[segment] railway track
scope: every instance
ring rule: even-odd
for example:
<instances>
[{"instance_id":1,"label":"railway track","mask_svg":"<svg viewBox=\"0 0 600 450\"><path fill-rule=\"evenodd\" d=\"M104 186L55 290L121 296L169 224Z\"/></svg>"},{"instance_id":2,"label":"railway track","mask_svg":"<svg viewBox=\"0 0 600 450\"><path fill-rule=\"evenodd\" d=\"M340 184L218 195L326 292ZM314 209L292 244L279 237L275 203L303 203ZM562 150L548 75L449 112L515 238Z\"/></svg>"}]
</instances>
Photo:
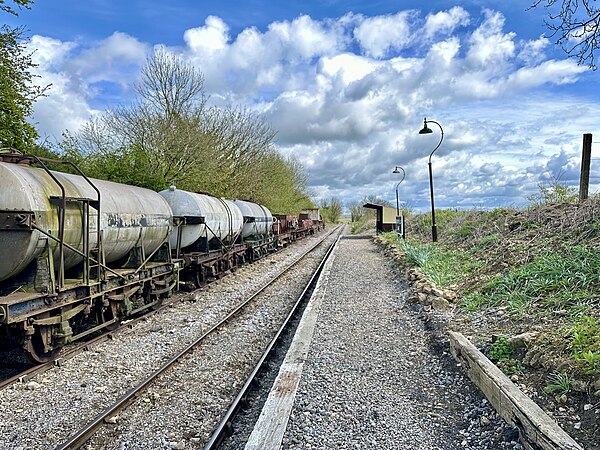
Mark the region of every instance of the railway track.
<instances>
[{"instance_id":1,"label":"railway track","mask_svg":"<svg viewBox=\"0 0 600 450\"><path fill-rule=\"evenodd\" d=\"M269 368L269 363L274 359L278 359L278 367L282 361L282 357L289 344L304 309L313 292L323 268L327 260L333 251L337 240L330 247L301 294L297 299L293 307L255 366L213 433L204 450L215 450L219 448L224 440L233 433L235 427L234 422L239 412L244 408L251 390L258 391L257 387L262 384L261 391L265 390L266 385L271 385L273 381L272 377L263 375ZM276 354L278 350L282 350L278 358Z\"/></svg>"},{"instance_id":2,"label":"railway track","mask_svg":"<svg viewBox=\"0 0 600 450\"><path fill-rule=\"evenodd\" d=\"M61 349L60 353L50 360L46 362L39 364L20 361L16 363L10 362L7 357L0 367L0 390L13 383L19 381L23 382L36 375L41 374L53 367L60 364L96 344L111 339L123 329L121 328L114 328L120 325L134 326L139 321L146 320L153 315L169 307L185 298L190 293L178 293L166 299L148 305L136 312L132 313L132 317L121 323L117 323L113 321L101 325L95 333L85 332L85 334L92 337L83 338ZM219 277L212 280L208 280L207 283L220 279L223 274L219 274ZM17 356L21 359L21 355Z\"/></svg>"},{"instance_id":3,"label":"railway track","mask_svg":"<svg viewBox=\"0 0 600 450\"><path fill-rule=\"evenodd\" d=\"M110 327L110 329L99 330L94 333L89 333L90 337L84 338L66 346L53 358L46 362L40 364L25 362L21 362L6 366L3 365L0 377L0 391L5 387L15 382L22 381L26 381L32 377L41 374L55 366L59 366L82 351L86 350L93 346L105 341L113 339L119 333L123 331L123 326L133 327L137 322L147 320L151 317L185 298L190 293L178 293L166 299L160 301L160 303L150 304L141 309L130 318L120 323L112 322L121 328L113 328L111 323L105 323L102 327ZM17 357L21 359L26 356L19 354ZM21 371L17 369L24 367Z\"/></svg>"},{"instance_id":4,"label":"railway track","mask_svg":"<svg viewBox=\"0 0 600 450\"><path fill-rule=\"evenodd\" d=\"M193 374L210 374L214 369L225 383L220 387L225 387L224 391L216 394L219 399L221 413L216 410L216 406L210 404L204 414L209 416L206 421L206 426L197 429L193 436L188 436L189 441L196 442L207 439L208 433L216 426L220 415L227 408L222 406L225 396L230 395L240 375L223 375L222 371L231 366L241 365L247 368L250 357L241 353L233 358L235 363L225 361L222 367L217 367L218 362L197 349L200 342L211 351L225 352L214 339L229 333L244 335L249 342L248 328L253 328L256 336L256 326L270 330L281 318L266 318L262 324L256 317L269 315L260 309L279 296L283 299L282 305L286 306L288 315L291 294L286 293L286 289L301 278L294 270L300 265L296 262L277 277L277 288L270 283L263 285L259 291L223 316L222 311L207 311L202 320L194 320L189 323L202 331L200 337L179 349L176 355L162 362L161 366L141 381L126 390L125 395L114 397L108 405L106 399L102 399L104 409L78 430L63 422L60 427L67 430L72 437L66 440L57 438L55 430L46 431L48 438L44 442L48 447L42 446L38 448L80 448L86 440L100 428L100 432L90 440L89 448L112 448L109 442L115 440L121 442L132 438L124 437L124 430L131 429L126 420L130 409L136 407L134 403L141 403L142 409L147 406L158 407L159 398L174 385L174 381L164 381L165 374L176 372L175 378L181 380L185 376L179 372L189 370ZM315 245L297 260L307 261L312 258L319 245ZM157 332L162 327L170 327L169 323L160 326L157 321L153 326L151 324L148 332ZM200 367L185 370L184 366L199 359ZM214 316L221 315L223 319L215 323ZM131 407L125 412L118 412L128 405ZM117 334L112 338L116 340L124 339ZM106 422L114 423L105 429ZM97 392L102 391L101 386L95 388ZM87 387L87 383L81 383L82 387ZM327 239L331 240L335 238L330 235ZM132 428L140 428L138 423ZM90 366L97 367L93 361ZM167 435L162 441L170 439ZM117 386L115 390L124 389ZM240 320L241 315L246 319ZM65 366L71 365L66 361ZM232 367L237 371L239 367ZM139 439L143 443L145 438ZM143 444L138 448L145 448ZM131 449L136 445L129 445ZM226 277L233 279L237 277Z\"/></svg>"}]
</instances>

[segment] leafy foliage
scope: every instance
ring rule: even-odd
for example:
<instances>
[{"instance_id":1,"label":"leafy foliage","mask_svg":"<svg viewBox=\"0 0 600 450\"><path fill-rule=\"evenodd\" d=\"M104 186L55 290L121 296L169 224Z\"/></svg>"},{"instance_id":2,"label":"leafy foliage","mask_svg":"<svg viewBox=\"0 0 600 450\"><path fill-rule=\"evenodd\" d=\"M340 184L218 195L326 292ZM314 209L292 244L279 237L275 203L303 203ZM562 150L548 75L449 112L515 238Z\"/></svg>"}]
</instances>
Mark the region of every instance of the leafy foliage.
<instances>
[{"instance_id":1,"label":"leafy foliage","mask_svg":"<svg viewBox=\"0 0 600 450\"><path fill-rule=\"evenodd\" d=\"M514 352L514 348L506 336L499 336L492 344L489 349L487 356L492 362L496 362L510 358Z\"/></svg>"},{"instance_id":2,"label":"leafy foliage","mask_svg":"<svg viewBox=\"0 0 600 450\"><path fill-rule=\"evenodd\" d=\"M31 113L33 102L44 93L49 86L39 86L34 83L35 75L30 71L37 66L33 63L31 53L27 52L23 36L24 32L23 28L10 28L3 26L0 33L0 147L11 147L20 150L29 150L33 147L38 134L34 127L25 120ZM1 9L5 10L9 7L4 5Z\"/></svg>"},{"instance_id":3,"label":"leafy foliage","mask_svg":"<svg viewBox=\"0 0 600 450\"><path fill-rule=\"evenodd\" d=\"M491 345L487 353L488 358L498 366L505 374L510 375L517 373L524 373L524 368L520 360L513 357L515 350L509 339L505 336L499 336Z\"/></svg>"},{"instance_id":4,"label":"leafy foliage","mask_svg":"<svg viewBox=\"0 0 600 450\"><path fill-rule=\"evenodd\" d=\"M321 213L326 221L333 223L337 223L341 217L343 210L342 203L339 198L335 197L331 197L330 199L323 199L320 204Z\"/></svg>"},{"instance_id":5,"label":"leafy foliage","mask_svg":"<svg viewBox=\"0 0 600 450\"><path fill-rule=\"evenodd\" d=\"M571 327L568 327L568 332L571 338L568 348L573 356L580 364L584 373L590 375L600 373L600 324L594 317L588 316L583 316L576 320Z\"/></svg>"}]
</instances>

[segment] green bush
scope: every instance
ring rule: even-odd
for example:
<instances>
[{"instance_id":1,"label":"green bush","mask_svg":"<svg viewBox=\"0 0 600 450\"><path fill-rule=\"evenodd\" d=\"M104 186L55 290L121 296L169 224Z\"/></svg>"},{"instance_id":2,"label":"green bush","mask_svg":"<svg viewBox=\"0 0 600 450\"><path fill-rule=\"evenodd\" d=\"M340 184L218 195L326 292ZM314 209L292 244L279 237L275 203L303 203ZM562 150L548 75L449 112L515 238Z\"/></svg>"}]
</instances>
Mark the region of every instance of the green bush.
<instances>
[{"instance_id":1,"label":"green bush","mask_svg":"<svg viewBox=\"0 0 600 450\"><path fill-rule=\"evenodd\" d=\"M487 355L489 359L493 362L497 362L508 359L511 357L514 352L514 348L506 336L500 336L491 345Z\"/></svg>"},{"instance_id":2,"label":"green bush","mask_svg":"<svg viewBox=\"0 0 600 450\"><path fill-rule=\"evenodd\" d=\"M582 369L585 374L594 375L600 373L600 325L594 317L584 316L575 321L573 325L567 329L570 336L570 342L567 347L573 356L579 363Z\"/></svg>"}]
</instances>

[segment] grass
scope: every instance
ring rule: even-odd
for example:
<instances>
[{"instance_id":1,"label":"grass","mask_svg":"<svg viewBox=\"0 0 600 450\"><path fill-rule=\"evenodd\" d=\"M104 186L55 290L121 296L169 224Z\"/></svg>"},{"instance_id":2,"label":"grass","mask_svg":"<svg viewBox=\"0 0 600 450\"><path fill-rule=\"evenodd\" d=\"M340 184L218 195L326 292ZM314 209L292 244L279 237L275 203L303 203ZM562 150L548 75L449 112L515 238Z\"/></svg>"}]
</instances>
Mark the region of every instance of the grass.
<instances>
[{"instance_id":1,"label":"grass","mask_svg":"<svg viewBox=\"0 0 600 450\"><path fill-rule=\"evenodd\" d=\"M467 272L471 271L480 266L481 262L476 260L467 252L445 248L433 243L422 244L414 240L399 240L394 233L389 233L392 235L386 234L386 239L394 241L403 249L406 254L407 263L411 266L419 267L427 277L437 285L442 287L446 287L463 278Z\"/></svg>"},{"instance_id":2,"label":"grass","mask_svg":"<svg viewBox=\"0 0 600 450\"><path fill-rule=\"evenodd\" d=\"M548 383L544 389L544 392L548 394L564 394L568 393L571 389L571 381L568 374L565 372L554 372L548 376Z\"/></svg>"},{"instance_id":3,"label":"grass","mask_svg":"<svg viewBox=\"0 0 600 450\"><path fill-rule=\"evenodd\" d=\"M395 234L390 234L389 239L405 251L407 265L419 267L429 280L442 287L451 287L462 299L462 309L458 310L457 323L482 328L471 331L482 335L516 333L530 330L533 324L539 333L535 343L548 361L554 361L552 368L543 370L557 370L561 363L568 361L568 373L555 372L549 384L560 386L555 392L565 391L573 377L597 377L600 372L600 218L600 195L583 203L543 203L525 209L499 208L490 211L476 210L466 211L436 210L439 243L432 244L430 214L415 215L407 224L407 242L397 242ZM519 372L524 368L514 355L496 359L496 364L507 373Z\"/></svg>"},{"instance_id":4,"label":"grass","mask_svg":"<svg viewBox=\"0 0 600 450\"><path fill-rule=\"evenodd\" d=\"M465 301L468 310L485 305L508 305L513 312L521 313L535 303L537 310L567 315L583 315L593 308L593 302L598 296L600 265L600 249L593 249L576 246L565 249L561 252L547 252L534 258L532 262L506 271L495 276L479 290L466 296Z\"/></svg>"}]
</instances>

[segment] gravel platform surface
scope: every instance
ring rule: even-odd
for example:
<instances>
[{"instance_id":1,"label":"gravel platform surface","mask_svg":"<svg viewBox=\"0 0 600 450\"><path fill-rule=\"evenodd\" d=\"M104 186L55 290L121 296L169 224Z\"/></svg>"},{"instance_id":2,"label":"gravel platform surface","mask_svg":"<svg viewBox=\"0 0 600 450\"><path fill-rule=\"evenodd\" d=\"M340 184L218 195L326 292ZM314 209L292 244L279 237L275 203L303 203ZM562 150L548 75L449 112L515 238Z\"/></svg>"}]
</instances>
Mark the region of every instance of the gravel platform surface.
<instances>
[{"instance_id":1,"label":"gravel platform surface","mask_svg":"<svg viewBox=\"0 0 600 450\"><path fill-rule=\"evenodd\" d=\"M399 273L369 238L348 237L340 240L325 292L313 338L281 449L426 449L433 450L474 449L521 449L516 432L500 419L450 355L439 330L445 319L444 314L423 310L421 306L405 302L410 290Z\"/></svg>"}]
</instances>

